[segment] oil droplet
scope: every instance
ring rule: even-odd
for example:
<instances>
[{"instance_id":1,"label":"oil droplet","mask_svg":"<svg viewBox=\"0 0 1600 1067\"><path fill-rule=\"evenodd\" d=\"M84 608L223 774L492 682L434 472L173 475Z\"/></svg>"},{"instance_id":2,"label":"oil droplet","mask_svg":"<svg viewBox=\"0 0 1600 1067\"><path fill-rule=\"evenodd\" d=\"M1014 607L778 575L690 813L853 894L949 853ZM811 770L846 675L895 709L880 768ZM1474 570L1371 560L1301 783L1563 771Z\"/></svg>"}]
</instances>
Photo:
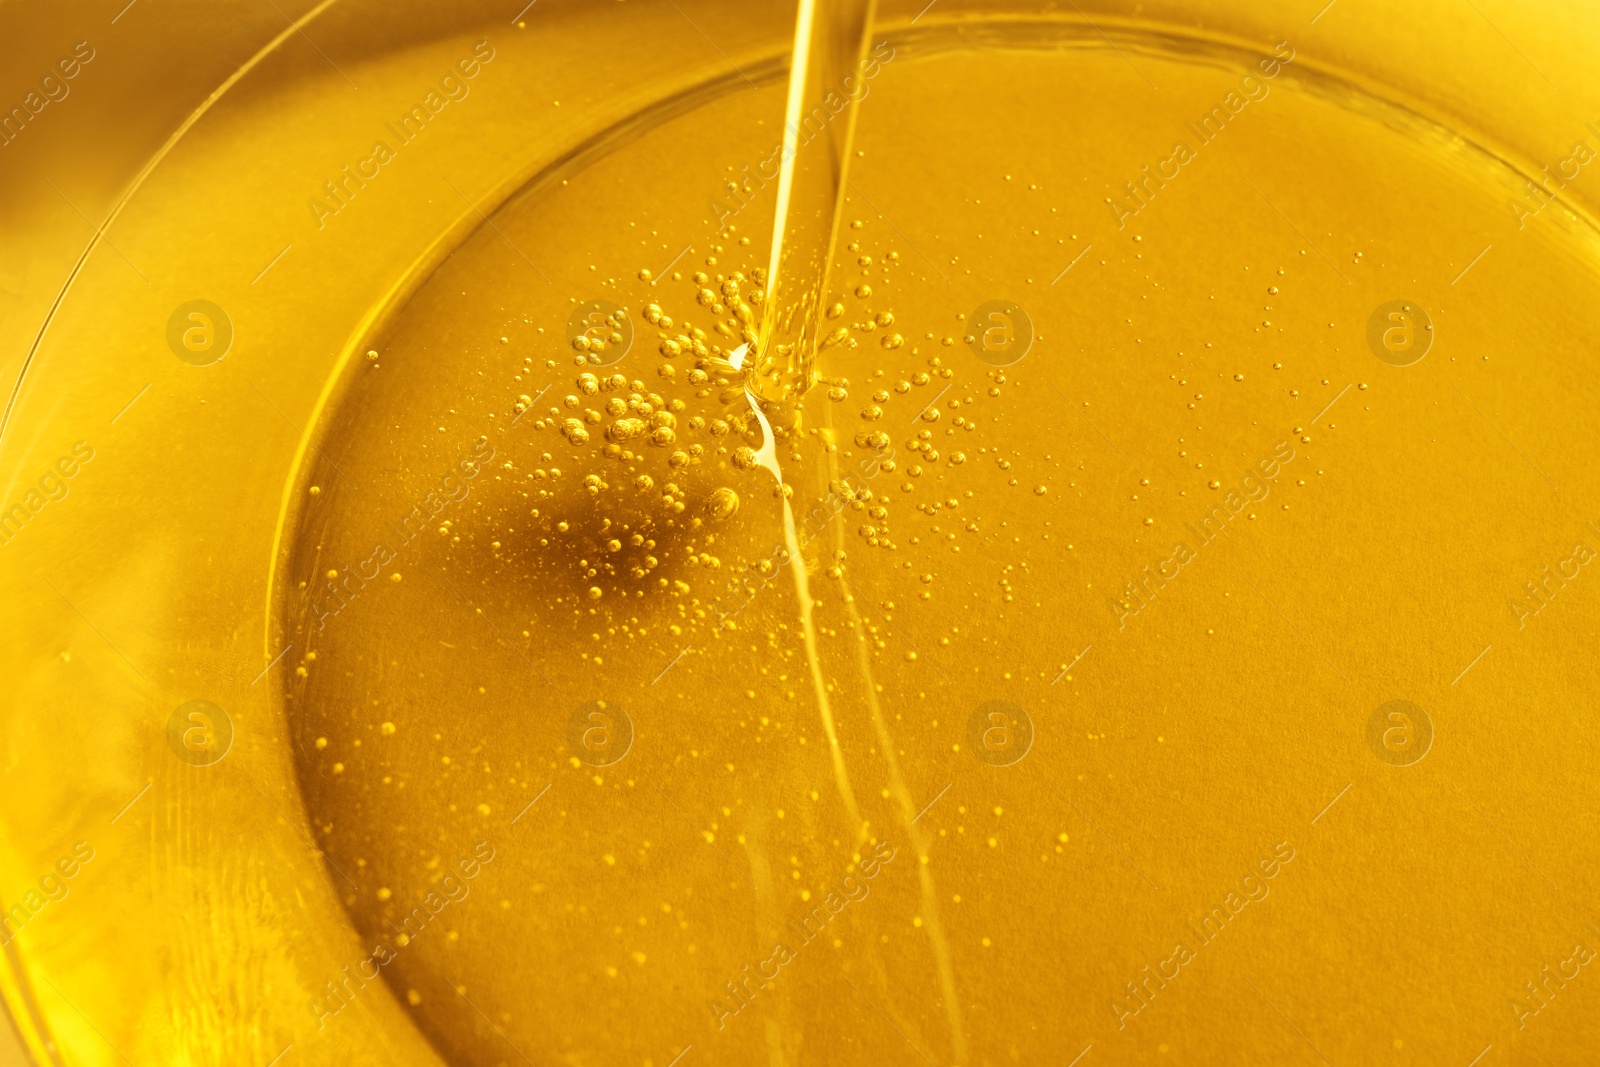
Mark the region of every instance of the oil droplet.
<instances>
[{"instance_id":1,"label":"oil droplet","mask_svg":"<svg viewBox=\"0 0 1600 1067\"><path fill-rule=\"evenodd\" d=\"M711 494L707 504L707 510L711 518L715 521L721 522L729 518L737 511L740 504L740 499L736 491L729 487L720 487Z\"/></svg>"}]
</instances>

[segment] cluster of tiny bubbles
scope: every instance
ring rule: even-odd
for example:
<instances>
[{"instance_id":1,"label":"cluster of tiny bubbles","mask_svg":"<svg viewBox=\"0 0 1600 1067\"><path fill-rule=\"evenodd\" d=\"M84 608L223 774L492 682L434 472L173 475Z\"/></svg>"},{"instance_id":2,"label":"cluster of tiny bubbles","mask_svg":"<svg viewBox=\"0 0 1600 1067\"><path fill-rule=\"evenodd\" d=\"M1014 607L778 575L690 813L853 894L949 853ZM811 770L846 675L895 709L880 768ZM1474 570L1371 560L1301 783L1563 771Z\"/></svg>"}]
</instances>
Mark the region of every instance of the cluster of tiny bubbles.
<instances>
[{"instance_id":1,"label":"cluster of tiny bubbles","mask_svg":"<svg viewBox=\"0 0 1600 1067\"><path fill-rule=\"evenodd\" d=\"M712 318L699 324L672 315L660 303L648 302L636 316L655 331L656 359L648 369L635 363L612 368L617 347L631 347L633 323L627 312L599 300L580 305L568 330L576 367L564 390L558 383L547 408L524 393L513 404L517 418L526 416L535 433L559 437L567 447L544 452L529 477L532 513L545 535L538 545L564 544L573 563L580 583L573 594L579 610L594 611L608 596L641 596L649 592L685 599L692 592L690 569L718 570L724 562L712 527L730 522L740 508L739 492L725 483L735 472L753 469L761 430L745 397L753 365L734 366L731 355L742 345L755 347L762 272L693 275L697 302Z\"/></svg>"},{"instance_id":2,"label":"cluster of tiny bubbles","mask_svg":"<svg viewBox=\"0 0 1600 1067\"><path fill-rule=\"evenodd\" d=\"M569 317L567 328L569 342L575 353L575 363L580 366L603 366L616 363L626 356L633 343L633 323L626 309L610 301L596 299L577 305Z\"/></svg>"},{"instance_id":3,"label":"cluster of tiny bubbles","mask_svg":"<svg viewBox=\"0 0 1600 1067\"><path fill-rule=\"evenodd\" d=\"M766 352L760 340L765 275L757 269L692 273L690 278L696 318L670 312L671 297L645 303L635 317L654 332L655 361L609 367L617 346L632 346L633 317L593 300L569 336L576 367L566 389L554 388L547 408L525 393L514 402L515 414L566 445L566 463L547 450L528 476L533 515L545 526L545 545L558 538L570 548L580 574L579 602L658 593L690 602L694 572L745 565L739 546L741 495L767 482L760 471L763 431L752 405L759 402L778 440L780 462L801 461L804 441L835 451L818 430L801 426L806 403L788 373L787 353ZM901 259L897 250L866 250L855 233L845 250L854 255L861 277L842 280L843 297L821 305L818 351L857 349L873 339L900 367L868 360L858 403L846 409L858 428L847 433L842 461L821 502L830 517L852 515L851 527L866 546L893 551L902 548L891 528L890 494L935 493L948 499L911 502L928 517L946 521L962 496L937 483L979 452L974 400L999 396L1007 376L991 365L975 397L959 390L954 368L938 352L955 341L928 331L920 342L897 326L895 312L870 307L875 284L882 288ZM814 394L828 404L846 404L854 388L846 376L816 376ZM955 529L931 527L938 543L959 553L958 534L978 532L977 520L962 509ZM562 511L577 496L602 510Z\"/></svg>"}]
</instances>

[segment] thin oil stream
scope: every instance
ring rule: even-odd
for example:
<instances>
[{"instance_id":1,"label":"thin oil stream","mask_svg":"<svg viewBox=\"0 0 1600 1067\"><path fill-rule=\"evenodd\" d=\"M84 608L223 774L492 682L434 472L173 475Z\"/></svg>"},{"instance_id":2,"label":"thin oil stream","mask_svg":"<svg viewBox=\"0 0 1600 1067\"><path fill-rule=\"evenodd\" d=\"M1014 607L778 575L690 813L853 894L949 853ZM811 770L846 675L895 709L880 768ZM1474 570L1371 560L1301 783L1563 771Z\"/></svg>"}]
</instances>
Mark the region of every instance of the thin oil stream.
<instances>
[{"instance_id":1,"label":"thin oil stream","mask_svg":"<svg viewBox=\"0 0 1600 1067\"><path fill-rule=\"evenodd\" d=\"M855 597L842 572L838 580L856 640L856 657L876 735L888 769L890 784L904 829L917 856L922 916L934 954L952 1037L952 1060L959 1065L966 1061L965 1039L960 1004L956 991L952 956L940 917L937 891L927 859L927 842L916 824L918 817L916 803L901 773L894 742L884 717L872 668L865 623L857 607ZM842 557L846 538L842 525L836 525L834 532L836 550ZM830 483L839 479L837 455L829 453Z\"/></svg>"},{"instance_id":2,"label":"thin oil stream","mask_svg":"<svg viewBox=\"0 0 1600 1067\"><path fill-rule=\"evenodd\" d=\"M815 382L822 307L841 223L858 102L848 91L849 105L825 136L803 141L799 137L809 103L847 86L849 72L859 71L869 44L877 0L800 0L786 108L783 157L755 373L747 376L748 399L765 435L756 463L772 472L779 486L787 551L795 585L811 678L828 742L838 791L857 832L857 847L865 840L869 826L859 811L843 757L816 638L813 600L787 486L777 456L775 435L755 393L764 374L783 382L779 397L802 396ZM858 662L874 728L904 829L917 856L921 910L934 954L951 1031L954 1063L966 1061L964 1028L955 987L951 952L940 921L936 889L927 863L926 844L916 830L916 804L902 775L879 700L866 643L865 622L841 576L841 591L856 638ZM748 343L732 354L729 361L738 369L748 356ZM836 458L829 455L829 485L839 484ZM843 533L836 530L836 549L842 558Z\"/></svg>"},{"instance_id":3,"label":"thin oil stream","mask_svg":"<svg viewBox=\"0 0 1600 1067\"><path fill-rule=\"evenodd\" d=\"M777 459L775 435L759 401L762 378L777 380L777 399L799 398L814 383L818 322L841 217L850 146L854 131L857 102L851 99L839 121L828 124L824 136L801 138L803 117L861 63L866 51L876 0L800 0L786 103L783 150L767 280L754 361L746 378L749 402L766 436L756 461L776 478L782 503L786 547L794 579L812 681L829 745L837 786L860 843L867 832L844 765L815 637L813 604L786 482ZM737 370L752 356L748 342L729 356Z\"/></svg>"},{"instance_id":4,"label":"thin oil stream","mask_svg":"<svg viewBox=\"0 0 1600 1067\"><path fill-rule=\"evenodd\" d=\"M767 280L767 298L762 310L756 374L779 378L782 396L799 396L814 383L821 305L836 244L858 107L858 94L849 88L852 76L859 81L875 13L876 0L800 0L786 105L782 159ZM849 102L835 119L820 105L830 94L843 95ZM821 136L804 136L808 121L823 124Z\"/></svg>"}]
</instances>

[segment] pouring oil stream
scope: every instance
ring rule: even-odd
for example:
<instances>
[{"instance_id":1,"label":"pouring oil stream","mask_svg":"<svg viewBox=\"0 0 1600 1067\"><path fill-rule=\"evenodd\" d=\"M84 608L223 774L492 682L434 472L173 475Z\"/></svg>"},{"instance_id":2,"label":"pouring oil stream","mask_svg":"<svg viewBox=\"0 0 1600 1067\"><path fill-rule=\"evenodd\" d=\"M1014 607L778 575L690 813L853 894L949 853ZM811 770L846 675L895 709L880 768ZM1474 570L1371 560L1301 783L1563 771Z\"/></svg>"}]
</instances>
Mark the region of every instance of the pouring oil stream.
<instances>
[{"instance_id":1,"label":"pouring oil stream","mask_svg":"<svg viewBox=\"0 0 1600 1067\"><path fill-rule=\"evenodd\" d=\"M837 117L820 104L864 62L876 0L800 0L787 96L782 157L771 250L755 352L746 344L729 355L735 369L746 369L747 398L766 436L756 462L770 471L778 482L789 562L795 581L812 682L829 745L837 787L860 841L867 832L844 763L816 643L811 592L789 498L791 490L778 463L774 430L761 406L763 384L774 381L777 400L799 399L814 381L818 323L846 187L850 143L853 137L857 102L853 97ZM813 103L819 106L820 132L805 128Z\"/></svg>"},{"instance_id":2,"label":"pouring oil stream","mask_svg":"<svg viewBox=\"0 0 1600 1067\"><path fill-rule=\"evenodd\" d=\"M755 354L747 343L729 357L735 369L754 359L747 378L748 399L765 436L756 461L777 479L790 567L793 574L812 683L829 746L838 791L861 844L869 828L857 805L845 764L816 639L813 599L786 483L778 460L775 433L759 401L763 379L779 381L778 399L798 399L816 382L815 357L822 344L820 321L843 208L858 107L861 72L869 45L877 0L800 0L785 114L783 152L767 282ZM873 723L903 826L917 855L922 911L934 955L951 1030L954 1063L965 1062L965 1039L950 950L939 919L937 894L927 860L926 845L916 826L916 805L900 771L871 670L862 618L849 588L841 588L858 641L857 658ZM831 93L843 95L849 103L836 117L819 105ZM808 121L821 127L820 133L807 127Z\"/></svg>"},{"instance_id":3,"label":"pouring oil stream","mask_svg":"<svg viewBox=\"0 0 1600 1067\"><path fill-rule=\"evenodd\" d=\"M800 0L785 114L782 163L761 324L756 376L779 377L787 396L802 394L813 384L821 308L836 243L860 92L861 72L867 52L877 0ZM844 98L848 104L836 115L823 104L830 95Z\"/></svg>"}]
</instances>

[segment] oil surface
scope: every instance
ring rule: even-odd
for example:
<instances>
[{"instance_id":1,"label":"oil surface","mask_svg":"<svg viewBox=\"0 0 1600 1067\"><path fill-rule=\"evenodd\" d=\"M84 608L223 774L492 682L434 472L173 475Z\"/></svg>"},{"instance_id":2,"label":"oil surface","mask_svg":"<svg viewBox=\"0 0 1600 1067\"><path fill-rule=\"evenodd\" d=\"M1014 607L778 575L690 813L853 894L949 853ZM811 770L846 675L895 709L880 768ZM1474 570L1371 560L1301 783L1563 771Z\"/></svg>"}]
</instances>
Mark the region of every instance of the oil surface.
<instances>
[{"instance_id":1,"label":"oil surface","mask_svg":"<svg viewBox=\"0 0 1600 1067\"><path fill-rule=\"evenodd\" d=\"M1493 725L1592 688L1593 592L1528 599L1522 584L1597 542L1596 472L1570 445L1593 440L1594 235L1556 205L1465 272L1524 184L1500 163L1408 115L1296 69L1291 45L1272 56L1227 55L1153 38L1132 46L994 31L987 39L898 38L862 102L818 384L796 403L750 404L777 366L734 364L760 299L774 191L760 180L783 114L782 85L739 83L515 199L446 260L372 343L322 443L291 575L298 665L288 690L300 779L318 839L372 956L350 971L382 976L451 1063L670 1063L681 1054L737 1063L1066 1062L1088 1045L1109 1062L1262 1063L1309 1053L1293 1025L1342 1063L1457 1051L1457 1033L1508 1031L1507 987L1534 925L1551 961L1571 955L1597 859L1573 818L1532 805L1530 778L1460 791L1504 752ZM1566 738L1518 737L1516 755L1592 808L1594 781L1561 753L1592 745L1593 723L1572 721ZM1392 699L1415 702L1436 740L1420 762L1369 719ZM1496 828L1557 868L1549 886L1511 855L1463 889L1461 851L1499 848ZM1511 662L1476 676L1451 679L1488 642ZM1413 921L1422 901L1452 900L1450 924ZM311 1008L325 1018L361 989L359 978Z\"/></svg>"}]
</instances>

